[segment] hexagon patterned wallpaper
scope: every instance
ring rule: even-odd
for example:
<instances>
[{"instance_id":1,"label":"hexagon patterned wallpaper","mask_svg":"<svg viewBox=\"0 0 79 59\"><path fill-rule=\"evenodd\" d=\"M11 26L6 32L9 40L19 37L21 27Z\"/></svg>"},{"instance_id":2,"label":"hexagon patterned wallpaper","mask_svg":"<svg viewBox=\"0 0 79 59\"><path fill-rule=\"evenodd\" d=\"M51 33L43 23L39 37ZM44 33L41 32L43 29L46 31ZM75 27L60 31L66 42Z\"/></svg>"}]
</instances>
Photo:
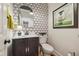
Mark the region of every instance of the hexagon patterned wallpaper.
<instances>
[{"instance_id":1,"label":"hexagon patterned wallpaper","mask_svg":"<svg viewBox=\"0 0 79 59\"><path fill-rule=\"evenodd\" d=\"M46 3L16 3L18 4L14 3L13 4L13 13L14 19L17 23L18 21L18 7L22 6L20 5L25 5L30 7L33 11L34 15L34 20L33 18L34 23L34 27L32 28L26 28L26 30L31 31L33 31L38 34L39 33L45 32L45 34L48 30L48 4Z\"/></svg>"}]
</instances>

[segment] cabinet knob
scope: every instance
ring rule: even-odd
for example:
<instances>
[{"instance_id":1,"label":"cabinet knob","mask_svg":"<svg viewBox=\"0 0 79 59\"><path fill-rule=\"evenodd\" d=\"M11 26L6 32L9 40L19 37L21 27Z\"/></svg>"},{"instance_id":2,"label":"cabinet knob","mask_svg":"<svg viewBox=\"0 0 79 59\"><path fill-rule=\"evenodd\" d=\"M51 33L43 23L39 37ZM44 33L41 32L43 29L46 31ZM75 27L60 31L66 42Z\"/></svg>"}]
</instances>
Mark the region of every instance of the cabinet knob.
<instances>
[{"instance_id":1,"label":"cabinet knob","mask_svg":"<svg viewBox=\"0 0 79 59\"><path fill-rule=\"evenodd\" d=\"M4 44L10 43L10 40L6 40L5 39Z\"/></svg>"}]
</instances>

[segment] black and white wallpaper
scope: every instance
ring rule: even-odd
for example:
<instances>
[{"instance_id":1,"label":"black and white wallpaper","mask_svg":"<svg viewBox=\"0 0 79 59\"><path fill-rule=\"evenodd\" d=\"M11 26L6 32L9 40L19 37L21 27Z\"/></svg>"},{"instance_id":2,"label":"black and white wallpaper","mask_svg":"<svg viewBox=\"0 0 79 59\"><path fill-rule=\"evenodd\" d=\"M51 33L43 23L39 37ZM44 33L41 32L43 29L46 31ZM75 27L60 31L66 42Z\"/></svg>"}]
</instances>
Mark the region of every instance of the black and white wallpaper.
<instances>
[{"instance_id":1,"label":"black and white wallpaper","mask_svg":"<svg viewBox=\"0 0 79 59\"><path fill-rule=\"evenodd\" d=\"M38 34L39 33L45 32L45 34L48 30L48 4L46 3L16 3L18 4L14 3L13 4L13 13L14 21L18 22L18 7L20 7L22 5L28 6L32 9L34 14L33 13L34 17L34 20L33 18L34 24L33 23L34 27L32 28L26 28L26 30L31 31L33 31Z\"/></svg>"}]
</instances>

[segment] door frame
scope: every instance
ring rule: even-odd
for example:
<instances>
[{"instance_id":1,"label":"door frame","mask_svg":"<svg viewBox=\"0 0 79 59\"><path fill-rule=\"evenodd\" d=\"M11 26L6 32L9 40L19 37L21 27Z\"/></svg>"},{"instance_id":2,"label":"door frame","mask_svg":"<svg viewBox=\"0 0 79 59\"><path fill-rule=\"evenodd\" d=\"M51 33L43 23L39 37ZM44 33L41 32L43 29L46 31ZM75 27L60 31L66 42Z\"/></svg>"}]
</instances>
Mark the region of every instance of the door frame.
<instances>
[{"instance_id":1,"label":"door frame","mask_svg":"<svg viewBox=\"0 0 79 59\"><path fill-rule=\"evenodd\" d=\"M10 6L8 7L12 8L12 4L8 3L2 3L1 6L1 16L2 14L1 20L2 18L1 22L2 28L0 30L1 30L0 35L1 40L0 40L2 45L0 47L2 50L0 52L0 56L7 56L8 55L8 51L7 53L8 49L7 51L8 47L12 44L12 30L7 29L7 7ZM11 41L8 45L8 42L5 46L4 43L5 39L6 40L10 40ZM11 9L11 11L12 11L12 10ZM9 35L8 36L8 34L9 34Z\"/></svg>"}]
</instances>

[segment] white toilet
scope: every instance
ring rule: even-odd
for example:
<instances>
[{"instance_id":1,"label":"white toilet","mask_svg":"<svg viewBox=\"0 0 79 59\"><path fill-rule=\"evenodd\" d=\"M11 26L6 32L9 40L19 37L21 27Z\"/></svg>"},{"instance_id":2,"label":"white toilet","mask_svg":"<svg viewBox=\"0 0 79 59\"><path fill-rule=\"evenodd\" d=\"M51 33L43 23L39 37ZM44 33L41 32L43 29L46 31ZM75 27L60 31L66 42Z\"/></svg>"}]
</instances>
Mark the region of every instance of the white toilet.
<instances>
[{"instance_id":1,"label":"white toilet","mask_svg":"<svg viewBox=\"0 0 79 59\"><path fill-rule=\"evenodd\" d=\"M46 35L42 35L44 36L40 36L40 43L41 45L45 56L50 56L54 50L54 48L52 46L47 43L46 44L47 39Z\"/></svg>"}]
</instances>

